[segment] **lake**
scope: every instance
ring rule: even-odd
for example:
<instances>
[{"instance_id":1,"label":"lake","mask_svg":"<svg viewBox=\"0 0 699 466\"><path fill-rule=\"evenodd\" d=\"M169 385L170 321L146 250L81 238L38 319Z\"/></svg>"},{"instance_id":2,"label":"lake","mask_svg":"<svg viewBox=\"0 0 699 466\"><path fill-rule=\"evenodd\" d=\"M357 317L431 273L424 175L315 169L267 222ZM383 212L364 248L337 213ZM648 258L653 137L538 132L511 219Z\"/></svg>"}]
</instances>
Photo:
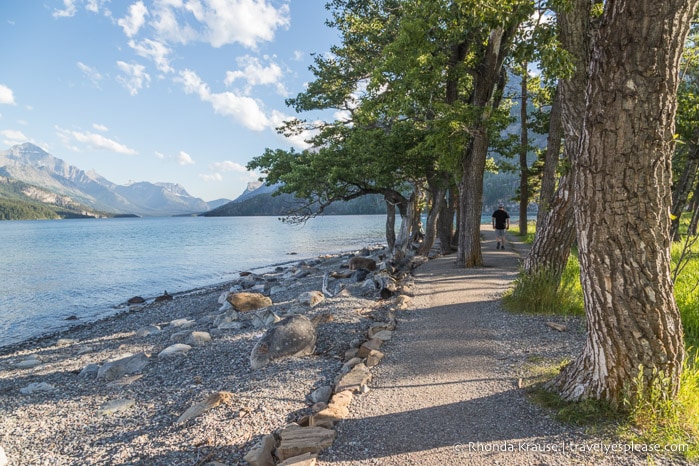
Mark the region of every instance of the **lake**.
<instances>
[{"instance_id":1,"label":"lake","mask_svg":"<svg viewBox=\"0 0 699 466\"><path fill-rule=\"evenodd\" d=\"M312 219L304 225L286 225L274 217L192 217L136 218L0 222L0 255L2 262L0 277L0 347L69 327L68 316L77 316L81 322L99 319L117 312L116 307L135 295L152 298L166 291L172 294L219 284L238 278L238 272L297 262L323 254L356 250L371 244L385 244L385 216L331 216Z\"/></svg>"}]
</instances>

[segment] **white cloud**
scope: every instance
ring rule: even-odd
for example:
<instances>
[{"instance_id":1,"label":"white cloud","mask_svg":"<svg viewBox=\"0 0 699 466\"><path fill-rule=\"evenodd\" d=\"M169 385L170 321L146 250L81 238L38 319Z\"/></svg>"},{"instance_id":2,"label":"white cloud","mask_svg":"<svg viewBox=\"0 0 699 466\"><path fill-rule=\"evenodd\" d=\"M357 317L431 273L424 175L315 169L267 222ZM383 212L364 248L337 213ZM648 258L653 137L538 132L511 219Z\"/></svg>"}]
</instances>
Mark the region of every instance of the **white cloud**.
<instances>
[{"instance_id":1,"label":"white cloud","mask_svg":"<svg viewBox=\"0 0 699 466\"><path fill-rule=\"evenodd\" d=\"M108 128L104 125L93 123L92 126L95 130L103 132L107 132L108 130Z\"/></svg>"},{"instance_id":2,"label":"white cloud","mask_svg":"<svg viewBox=\"0 0 699 466\"><path fill-rule=\"evenodd\" d=\"M130 5L127 16L117 21L117 24L122 27L126 35L130 38L136 35L141 28L145 23L148 10L142 1L139 1Z\"/></svg>"},{"instance_id":3,"label":"white cloud","mask_svg":"<svg viewBox=\"0 0 699 466\"><path fill-rule=\"evenodd\" d=\"M78 67L83 73L92 83L96 88L100 88L100 83L103 77L97 70L79 61L77 64Z\"/></svg>"},{"instance_id":4,"label":"white cloud","mask_svg":"<svg viewBox=\"0 0 699 466\"><path fill-rule=\"evenodd\" d=\"M173 70L169 63L168 55L170 54L171 49L161 42L150 39L146 39L140 42L132 41L134 40L129 41L129 45L138 55L151 60L155 63L157 68L164 73L172 72Z\"/></svg>"},{"instance_id":5,"label":"white cloud","mask_svg":"<svg viewBox=\"0 0 699 466\"><path fill-rule=\"evenodd\" d=\"M29 139L21 131L15 130L4 130L0 132L0 134L3 138L3 144L7 146L11 146L29 141Z\"/></svg>"},{"instance_id":6,"label":"white cloud","mask_svg":"<svg viewBox=\"0 0 699 466\"><path fill-rule=\"evenodd\" d=\"M118 68L126 75L117 77L117 80L129 90L130 95L135 96L144 86L148 87L150 80L150 75L145 72L145 68L143 65L135 64L131 64L121 61L117 61Z\"/></svg>"},{"instance_id":7,"label":"white cloud","mask_svg":"<svg viewBox=\"0 0 699 466\"><path fill-rule=\"evenodd\" d=\"M256 48L259 42L272 40L277 29L281 27L288 27L290 23L289 5L285 3L276 9L269 0L156 0L153 25L157 31L159 36L169 41L184 43L194 40L204 41L217 48L229 44L237 43L250 48ZM185 21L184 14L189 14L201 29L197 30Z\"/></svg>"},{"instance_id":8,"label":"white cloud","mask_svg":"<svg viewBox=\"0 0 699 466\"><path fill-rule=\"evenodd\" d=\"M245 93L249 95L253 86L262 85L276 85L277 92L282 95L286 95L286 91L281 81L283 75L282 70L276 63L270 62L268 65L264 66L257 57L247 55L237 58L238 66L243 69L235 71L228 71L224 82L227 86L234 84L236 80L242 79L246 82ZM269 59L267 56L263 58Z\"/></svg>"},{"instance_id":9,"label":"white cloud","mask_svg":"<svg viewBox=\"0 0 699 466\"><path fill-rule=\"evenodd\" d=\"M53 17L71 17L75 15L77 11L76 0L63 0L64 8L63 10L56 9L53 13Z\"/></svg>"},{"instance_id":10,"label":"white cloud","mask_svg":"<svg viewBox=\"0 0 699 466\"><path fill-rule=\"evenodd\" d=\"M13 92L10 88L5 85L0 84L0 104L16 105Z\"/></svg>"},{"instance_id":11,"label":"white cloud","mask_svg":"<svg viewBox=\"0 0 699 466\"><path fill-rule=\"evenodd\" d=\"M156 157L161 160L175 160L179 165L183 166L192 165L196 163L189 154L184 151L180 151L176 156L170 156L160 152L156 151L155 154Z\"/></svg>"},{"instance_id":12,"label":"white cloud","mask_svg":"<svg viewBox=\"0 0 699 466\"><path fill-rule=\"evenodd\" d=\"M211 174L198 174L199 178L207 182L219 182L223 180L223 177L218 173L215 173Z\"/></svg>"},{"instance_id":13,"label":"white cloud","mask_svg":"<svg viewBox=\"0 0 699 466\"><path fill-rule=\"evenodd\" d=\"M237 95L231 92L217 93L212 93L207 84L202 81L196 73L190 70L180 71L180 76L177 80L183 84L185 92L197 94L201 100L210 103L216 113L226 116L229 116L247 128L256 131L261 131L269 127L270 122L256 100L249 97Z\"/></svg>"},{"instance_id":14,"label":"white cloud","mask_svg":"<svg viewBox=\"0 0 699 466\"><path fill-rule=\"evenodd\" d=\"M213 171L220 172L228 172L230 171L243 173L247 173L248 171L245 166L235 162L229 161L225 161L221 162L217 162L213 163L210 167Z\"/></svg>"},{"instance_id":15,"label":"white cloud","mask_svg":"<svg viewBox=\"0 0 699 466\"><path fill-rule=\"evenodd\" d=\"M301 61L305 58L306 54L304 52L297 50L295 50L293 54L294 56L294 60L297 61Z\"/></svg>"},{"instance_id":16,"label":"white cloud","mask_svg":"<svg viewBox=\"0 0 699 466\"><path fill-rule=\"evenodd\" d=\"M178 164L182 166L191 165L195 164L194 160L192 159L190 155L183 151L180 151L177 156L177 160Z\"/></svg>"},{"instance_id":17,"label":"white cloud","mask_svg":"<svg viewBox=\"0 0 699 466\"><path fill-rule=\"evenodd\" d=\"M89 148L97 150L105 150L126 155L134 155L138 152L130 148L125 145L97 133L74 131L57 128L59 137L67 144L71 143L73 140L87 145Z\"/></svg>"},{"instance_id":18,"label":"white cloud","mask_svg":"<svg viewBox=\"0 0 699 466\"><path fill-rule=\"evenodd\" d=\"M101 10L105 16L111 16L111 12L106 8L106 4L111 0L63 0L64 9L55 9L52 15L56 18L65 17L73 17L77 12L79 4L84 4L84 9L92 13L99 13Z\"/></svg>"}]
</instances>

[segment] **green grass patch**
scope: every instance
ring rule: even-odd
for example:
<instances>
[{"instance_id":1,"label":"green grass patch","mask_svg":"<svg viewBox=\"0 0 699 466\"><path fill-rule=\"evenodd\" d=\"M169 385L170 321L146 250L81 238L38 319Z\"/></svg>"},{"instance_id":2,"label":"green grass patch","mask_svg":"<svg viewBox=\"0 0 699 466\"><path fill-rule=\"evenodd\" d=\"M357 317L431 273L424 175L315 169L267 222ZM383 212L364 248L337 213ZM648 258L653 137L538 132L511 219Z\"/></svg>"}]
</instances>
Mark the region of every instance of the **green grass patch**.
<instances>
[{"instance_id":1,"label":"green grass patch","mask_svg":"<svg viewBox=\"0 0 699 466\"><path fill-rule=\"evenodd\" d=\"M513 312L518 312L547 315L584 316L584 308L582 290L579 278L579 264L576 254L571 254L561 277L560 285L556 287L556 281L551 273L543 272L532 275L520 273L514 281L513 286L503 295L503 303L505 308Z\"/></svg>"}]
</instances>

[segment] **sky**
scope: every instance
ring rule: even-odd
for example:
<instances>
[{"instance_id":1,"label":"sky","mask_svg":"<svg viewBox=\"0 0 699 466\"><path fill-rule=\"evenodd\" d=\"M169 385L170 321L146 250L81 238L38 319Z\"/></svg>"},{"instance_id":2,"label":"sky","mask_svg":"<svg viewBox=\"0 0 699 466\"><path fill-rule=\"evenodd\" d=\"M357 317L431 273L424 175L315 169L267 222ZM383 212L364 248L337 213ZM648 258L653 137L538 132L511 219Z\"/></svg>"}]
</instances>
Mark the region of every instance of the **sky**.
<instances>
[{"instance_id":1,"label":"sky","mask_svg":"<svg viewBox=\"0 0 699 466\"><path fill-rule=\"evenodd\" d=\"M34 143L53 155L85 171L93 170L118 185L136 181L180 183L192 195L206 201L237 198L259 174L246 171L245 164L267 148L304 149L303 138L286 139L274 130L286 119L299 116L284 101L299 94L314 77L308 69L315 54L325 54L339 40L336 32L325 25L328 13L322 0L5 0L0 5L0 151L25 142ZM322 114L304 114L305 119L328 118Z\"/></svg>"}]
</instances>

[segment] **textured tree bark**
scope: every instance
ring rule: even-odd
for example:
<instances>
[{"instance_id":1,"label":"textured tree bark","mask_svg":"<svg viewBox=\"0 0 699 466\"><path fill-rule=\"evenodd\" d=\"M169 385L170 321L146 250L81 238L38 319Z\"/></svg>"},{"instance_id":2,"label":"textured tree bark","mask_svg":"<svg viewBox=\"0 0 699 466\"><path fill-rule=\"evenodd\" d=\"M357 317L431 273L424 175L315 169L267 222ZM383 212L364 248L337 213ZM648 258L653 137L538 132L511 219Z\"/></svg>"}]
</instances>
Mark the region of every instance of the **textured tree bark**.
<instances>
[{"instance_id":1,"label":"textured tree bark","mask_svg":"<svg viewBox=\"0 0 699 466\"><path fill-rule=\"evenodd\" d=\"M544 219L549 210L555 194L556 184L556 173L559 162L563 132L561 116L561 110L560 83L556 91L551 108L549 119L549 127L547 139L547 146L544 158L544 166L538 203L538 209L536 227L536 231L541 231L544 227Z\"/></svg>"},{"instance_id":2,"label":"textured tree bark","mask_svg":"<svg viewBox=\"0 0 699 466\"><path fill-rule=\"evenodd\" d=\"M591 30L590 13L593 0L574 0L569 9L559 12L558 17L562 46L572 55L575 66L575 72L570 78L559 82L561 109L561 120L564 136L564 159L570 162L574 159L578 149L585 108L585 91L588 79L587 67L590 55ZM573 187L571 175L569 171L560 178L558 187L539 228L529 253L523 264L523 272L533 279L541 278L546 285L558 287L575 239L575 227L573 209Z\"/></svg>"},{"instance_id":3,"label":"textured tree bark","mask_svg":"<svg viewBox=\"0 0 699 466\"><path fill-rule=\"evenodd\" d=\"M682 324L674 298L670 270L669 210L671 202L671 161L679 61L690 22L699 0L672 0L660 2L653 0L607 0L592 57L585 118L579 152L573 163L575 210L588 335L585 348L580 356L550 383L566 400L601 399L617 403L642 370L643 390L664 377L670 382L663 388L670 397L677 393L684 354Z\"/></svg>"}]
</instances>

